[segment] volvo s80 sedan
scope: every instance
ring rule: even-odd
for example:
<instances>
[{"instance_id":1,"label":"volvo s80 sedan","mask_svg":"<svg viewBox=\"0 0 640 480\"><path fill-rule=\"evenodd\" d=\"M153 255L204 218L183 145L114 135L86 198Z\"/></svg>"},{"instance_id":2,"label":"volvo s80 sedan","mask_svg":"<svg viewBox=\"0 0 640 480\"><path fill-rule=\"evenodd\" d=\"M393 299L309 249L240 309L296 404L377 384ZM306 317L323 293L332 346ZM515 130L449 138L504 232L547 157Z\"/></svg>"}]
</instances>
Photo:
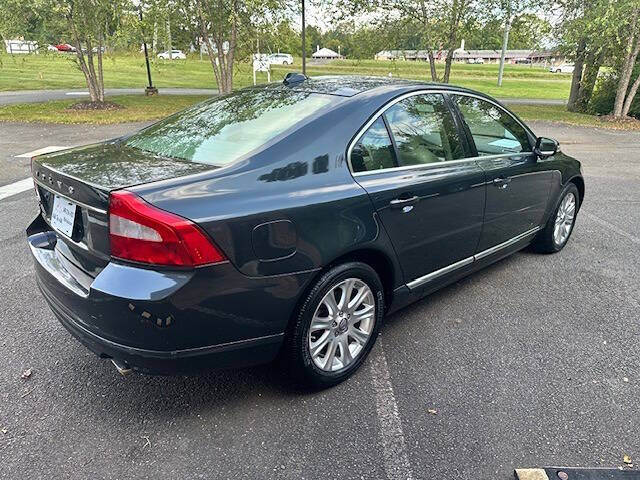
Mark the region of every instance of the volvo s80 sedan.
<instances>
[{"instance_id":1,"label":"volvo s80 sedan","mask_svg":"<svg viewBox=\"0 0 640 480\"><path fill-rule=\"evenodd\" d=\"M257 364L279 358L303 381L316 387L332 386L350 376L368 356L386 315L460 278L530 245L539 252L559 252L569 240L585 190L579 162L559 151L556 141L538 137L510 110L484 94L452 86L382 78L354 77L308 77L290 73L283 83L245 89L198 104L127 137L33 158L32 169L41 212L27 230L39 287L58 319L76 338L101 357L111 359L120 372L172 373Z\"/></svg>"}]
</instances>

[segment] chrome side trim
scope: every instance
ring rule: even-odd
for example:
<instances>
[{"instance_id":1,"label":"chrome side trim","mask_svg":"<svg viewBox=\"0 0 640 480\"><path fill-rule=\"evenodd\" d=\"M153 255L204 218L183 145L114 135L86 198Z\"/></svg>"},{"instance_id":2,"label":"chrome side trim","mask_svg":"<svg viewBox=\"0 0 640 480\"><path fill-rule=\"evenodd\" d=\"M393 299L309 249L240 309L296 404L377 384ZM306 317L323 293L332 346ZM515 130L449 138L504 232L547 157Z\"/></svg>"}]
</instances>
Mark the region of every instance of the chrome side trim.
<instances>
[{"instance_id":1,"label":"chrome side trim","mask_svg":"<svg viewBox=\"0 0 640 480\"><path fill-rule=\"evenodd\" d=\"M502 243L478 253L471 257L466 258L425 275L406 284L409 289L414 289L438 278L441 276L468 265L478 260L494 254L503 249L513 245L539 231L542 227L538 226L525 232Z\"/></svg>"},{"instance_id":2,"label":"chrome side trim","mask_svg":"<svg viewBox=\"0 0 640 480\"><path fill-rule=\"evenodd\" d=\"M465 158L456 160L433 163L402 166L375 170L351 173L355 177L366 176L390 172L410 170L418 170L442 167L446 167L452 165L468 163L475 163L478 158Z\"/></svg>"},{"instance_id":3,"label":"chrome side trim","mask_svg":"<svg viewBox=\"0 0 640 480\"><path fill-rule=\"evenodd\" d=\"M477 260L484 258L497 252L500 250L510 246L539 231L542 227L537 226L525 232L504 242L495 246L478 253L474 255L474 259Z\"/></svg>"},{"instance_id":4,"label":"chrome side trim","mask_svg":"<svg viewBox=\"0 0 640 480\"><path fill-rule=\"evenodd\" d=\"M353 176L370 175L370 174L409 169L415 169L473 161L484 159L490 159L515 156L520 155L529 155L533 153L532 151L483 156L469 157L461 159L430 164L405 166L362 172L354 172L351 162L351 153L353 148L368 129L385 111L397 103L411 96L427 94L456 95L471 97L486 101L499 108L513 118L526 132L535 137L531 129L522 122L516 116L497 101L478 95L468 92L444 89L431 89L427 88L406 93L390 101L379 109L360 129L350 142L347 149L347 162L350 170Z\"/></svg>"},{"instance_id":5,"label":"chrome side trim","mask_svg":"<svg viewBox=\"0 0 640 480\"><path fill-rule=\"evenodd\" d=\"M88 205L75 199L61 193L55 191L48 187L40 181L33 178L34 182L46 190L57 196L65 198L69 201L89 210L106 215L107 211L99 208Z\"/></svg>"},{"instance_id":6,"label":"chrome side trim","mask_svg":"<svg viewBox=\"0 0 640 480\"><path fill-rule=\"evenodd\" d=\"M462 267L470 264L474 262L474 257L472 256L452 264L440 269L418 278L408 283L407 286L411 289L418 287L452 271Z\"/></svg>"}]
</instances>

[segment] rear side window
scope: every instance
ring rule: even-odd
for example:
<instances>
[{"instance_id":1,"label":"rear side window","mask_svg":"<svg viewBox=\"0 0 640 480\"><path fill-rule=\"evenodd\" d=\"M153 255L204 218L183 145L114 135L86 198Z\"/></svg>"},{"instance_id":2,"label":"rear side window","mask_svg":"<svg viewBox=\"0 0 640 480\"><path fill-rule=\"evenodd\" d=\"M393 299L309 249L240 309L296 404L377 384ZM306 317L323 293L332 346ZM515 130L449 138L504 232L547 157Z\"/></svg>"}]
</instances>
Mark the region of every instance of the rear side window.
<instances>
[{"instance_id":1,"label":"rear side window","mask_svg":"<svg viewBox=\"0 0 640 480\"><path fill-rule=\"evenodd\" d=\"M527 134L523 127L510 115L502 109L492 103L478 98L455 95L454 98L472 135L479 156L510 153L529 152L531 148Z\"/></svg>"},{"instance_id":2,"label":"rear side window","mask_svg":"<svg viewBox=\"0 0 640 480\"><path fill-rule=\"evenodd\" d=\"M312 115L330 107L339 101L339 97L314 93L294 91L277 91L269 89L240 91L223 97L218 97L180 112L134 135L127 140L126 145L162 156L218 166L224 166L262 146L274 138L299 124Z\"/></svg>"},{"instance_id":3,"label":"rear side window","mask_svg":"<svg viewBox=\"0 0 640 480\"><path fill-rule=\"evenodd\" d=\"M396 165L392 143L382 117L379 117L368 129L353 148L351 152L351 164L354 172L372 171L395 167Z\"/></svg>"},{"instance_id":4,"label":"rear side window","mask_svg":"<svg viewBox=\"0 0 640 480\"><path fill-rule=\"evenodd\" d=\"M418 165L449 161L463 158L464 154L457 129L451 112L441 94L422 94L408 97L395 104L386 111L385 115L393 136L397 149L399 166Z\"/></svg>"}]
</instances>

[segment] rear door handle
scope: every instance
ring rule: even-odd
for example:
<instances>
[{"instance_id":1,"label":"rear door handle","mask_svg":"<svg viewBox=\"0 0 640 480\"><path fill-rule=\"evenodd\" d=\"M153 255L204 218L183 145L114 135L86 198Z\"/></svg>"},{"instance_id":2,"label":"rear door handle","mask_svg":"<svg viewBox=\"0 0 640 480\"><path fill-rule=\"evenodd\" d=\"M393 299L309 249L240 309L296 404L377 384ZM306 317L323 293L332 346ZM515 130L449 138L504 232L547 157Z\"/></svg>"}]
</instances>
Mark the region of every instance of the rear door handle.
<instances>
[{"instance_id":1,"label":"rear door handle","mask_svg":"<svg viewBox=\"0 0 640 480\"><path fill-rule=\"evenodd\" d=\"M391 208L403 208L407 206L412 206L416 204L419 200L421 198L417 196L410 196L412 197L405 198L401 198L395 199L390 201L390 204Z\"/></svg>"},{"instance_id":2,"label":"rear door handle","mask_svg":"<svg viewBox=\"0 0 640 480\"><path fill-rule=\"evenodd\" d=\"M493 185L497 187L503 189L507 188L511 180L511 178L507 177L498 177L493 179Z\"/></svg>"}]
</instances>

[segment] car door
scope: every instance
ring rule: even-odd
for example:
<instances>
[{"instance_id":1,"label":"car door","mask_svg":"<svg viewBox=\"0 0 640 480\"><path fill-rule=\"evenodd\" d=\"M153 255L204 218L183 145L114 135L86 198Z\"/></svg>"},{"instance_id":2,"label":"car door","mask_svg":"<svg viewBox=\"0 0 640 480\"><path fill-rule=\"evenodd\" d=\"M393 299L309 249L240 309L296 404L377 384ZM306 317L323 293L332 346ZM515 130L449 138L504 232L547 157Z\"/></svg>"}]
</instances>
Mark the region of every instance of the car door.
<instances>
[{"instance_id":1,"label":"car door","mask_svg":"<svg viewBox=\"0 0 640 480\"><path fill-rule=\"evenodd\" d=\"M355 179L368 192L385 230L390 237L403 270L406 282L412 288L416 288L456 268L471 263L481 232L485 199L484 174L474 159L466 159L465 140L444 94L415 92L401 97L385 107L384 111L372 120L356 140L350 152L350 160Z\"/></svg>"},{"instance_id":2,"label":"car door","mask_svg":"<svg viewBox=\"0 0 640 480\"><path fill-rule=\"evenodd\" d=\"M533 151L531 139L524 126L512 115L496 103L478 97L467 95L452 95L452 99L459 110L481 167L486 172L486 204L483 230L478 247L479 253L535 229L540 225L546 209L552 181L552 172L548 170L544 162L539 162Z\"/></svg>"}]
</instances>

